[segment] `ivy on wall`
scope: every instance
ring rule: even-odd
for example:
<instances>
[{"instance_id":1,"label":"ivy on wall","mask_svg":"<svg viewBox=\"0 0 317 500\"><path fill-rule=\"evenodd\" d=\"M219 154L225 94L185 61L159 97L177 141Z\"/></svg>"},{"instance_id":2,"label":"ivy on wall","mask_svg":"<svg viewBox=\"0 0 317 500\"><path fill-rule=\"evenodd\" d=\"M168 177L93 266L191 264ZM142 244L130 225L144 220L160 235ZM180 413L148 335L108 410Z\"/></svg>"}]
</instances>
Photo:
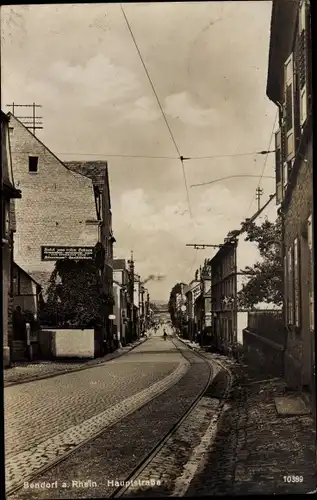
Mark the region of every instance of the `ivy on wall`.
<instances>
[{"instance_id":1,"label":"ivy on wall","mask_svg":"<svg viewBox=\"0 0 317 500\"><path fill-rule=\"evenodd\" d=\"M50 278L46 303L42 312L42 322L51 326L68 326L84 328L89 328L103 325L109 307L114 305L114 300L113 295L105 292L102 282L100 268L95 261L62 259L56 262L54 269Z\"/></svg>"}]
</instances>

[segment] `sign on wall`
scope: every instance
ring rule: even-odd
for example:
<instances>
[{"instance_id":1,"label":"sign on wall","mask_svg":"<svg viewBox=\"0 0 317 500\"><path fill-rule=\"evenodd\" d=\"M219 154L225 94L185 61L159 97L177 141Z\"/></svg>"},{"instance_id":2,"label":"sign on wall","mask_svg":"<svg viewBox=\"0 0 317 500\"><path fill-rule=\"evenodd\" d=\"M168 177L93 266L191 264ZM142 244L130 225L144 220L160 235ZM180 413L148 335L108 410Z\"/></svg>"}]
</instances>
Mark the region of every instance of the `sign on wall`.
<instances>
[{"instance_id":1,"label":"sign on wall","mask_svg":"<svg viewBox=\"0 0 317 500\"><path fill-rule=\"evenodd\" d=\"M84 246L79 247L51 246L41 246L41 261L54 261L67 258L73 260L91 260L93 257L93 247L82 247Z\"/></svg>"}]
</instances>

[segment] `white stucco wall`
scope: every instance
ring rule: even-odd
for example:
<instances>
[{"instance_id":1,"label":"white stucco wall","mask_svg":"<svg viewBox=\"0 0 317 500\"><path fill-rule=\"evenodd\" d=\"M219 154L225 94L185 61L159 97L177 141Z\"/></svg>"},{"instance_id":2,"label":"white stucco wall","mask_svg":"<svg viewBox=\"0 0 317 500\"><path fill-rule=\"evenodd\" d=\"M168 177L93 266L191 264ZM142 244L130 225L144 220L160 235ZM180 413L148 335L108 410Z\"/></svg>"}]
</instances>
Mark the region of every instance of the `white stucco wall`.
<instances>
[{"instance_id":1,"label":"white stucco wall","mask_svg":"<svg viewBox=\"0 0 317 500\"><path fill-rule=\"evenodd\" d=\"M237 341L239 344L243 344L243 330L247 327L248 321L248 312L238 312L237 315Z\"/></svg>"},{"instance_id":2,"label":"white stucco wall","mask_svg":"<svg viewBox=\"0 0 317 500\"><path fill-rule=\"evenodd\" d=\"M94 358L94 329L88 329L84 330L60 329L56 330L50 329L53 333L52 340L52 347L53 355L57 357Z\"/></svg>"},{"instance_id":3,"label":"white stucco wall","mask_svg":"<svg viewBox=\"0 0 317 500\"><path fill-rule=\"evenodd\" d=\"M114 314L116 317L114 321L113 322L115 326L116 324L117 330L117 335L118 340L120 340L122 335L121 328L121 305L122 307L121 300L121 286L114 282L113 285L113 291L115 303L114 308Z\"/></svg>"}]
</instances>

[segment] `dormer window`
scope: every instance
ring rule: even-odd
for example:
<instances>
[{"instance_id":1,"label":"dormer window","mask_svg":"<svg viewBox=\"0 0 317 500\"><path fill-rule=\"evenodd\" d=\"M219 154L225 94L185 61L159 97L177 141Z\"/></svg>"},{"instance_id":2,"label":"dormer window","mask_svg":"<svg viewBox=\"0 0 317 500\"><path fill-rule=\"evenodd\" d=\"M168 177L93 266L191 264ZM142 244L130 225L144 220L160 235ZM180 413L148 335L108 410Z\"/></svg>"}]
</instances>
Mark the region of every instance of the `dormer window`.
<instances>
[{"instance_id":1,"label":"dormer window","mask_svg":"<svg viewBox=\"0 0 317 500\"><path fill-rule=\"evenodd\" d=\"M29 173L37 173L38 171L38 159L40 159L36 156L29 156Z\"/></svg>"}]
</instances>

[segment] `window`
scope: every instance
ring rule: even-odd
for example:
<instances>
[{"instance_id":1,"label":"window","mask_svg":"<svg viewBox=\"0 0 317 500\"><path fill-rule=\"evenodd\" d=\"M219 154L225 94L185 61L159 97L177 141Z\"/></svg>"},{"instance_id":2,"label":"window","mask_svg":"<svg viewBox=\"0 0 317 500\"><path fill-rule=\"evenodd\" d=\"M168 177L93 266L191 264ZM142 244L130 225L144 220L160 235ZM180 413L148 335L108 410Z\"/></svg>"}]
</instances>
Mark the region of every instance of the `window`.
<instances>
[{"instance_id":1,"label":"window","mask_svg":"<svg viewBox=\"0 0 317 500\"><path fill-rule=\"evenodd\" d=\"M29 156L29 172L32 173L37 173L38 171L38 157L36 156Z\"/></svg>"},{"instance_id":2,"label":"window","mask_svg":"<svg viewBox=\"0 0 317 500\"><path fill-rule=\"evenodd\" d=\"M283 165L283 180L284 182L283 181L284 190L287 186L288 182L288 171L289 171L288 167L288 163L286 162L284 162Z\"/></svg>"},{"instance_id":3,"label":"window","mask_svg":"<svg viewBox=\"0 0 317 500\"><path fill-rule=\"evenodd\" d=\"M297 61L298 73L299 95L300 121L301 128L303 126L306 120L307 116L307 74L308 70L307 65L308 65L307 56L308 43L307 42L307 22L308 12L307 3L305 0L301 0L299 7L298 32L299 39L298 48Z\"/></svg>"},{"instance_id":4,"label":"window","mask_svg":"<svg viewBox=\"0 0 317 500\"><path fill-rule=\"evenodd\" d=\"M293 54L291 54L286 61L284 65L284 120L286 136L286 160L289 161L295 156L294 124L294 77Z\"/></svg>"},{"instance_id":5,"label":"window","mask_svg":"<svg viewBox=\"0 0 317 500\"><path fill-rule=\"evenodd\" d=\"M281 203L282 199L282 162L281 139L281 129L279 129L275 134L275 163L276 185L276 203L277 205Z\"/></svg>"},{"instance_id":6,"label":"window","mask_svg":"<svg viewBox=\"0 0 317 500\"><path fill-rule=\"evenodd\" d=\"M309 312L310 326L310 330L313 331L314 329L314 266L313 243L312 220L312 216L310 215L308 219L308 243L310 254L310 269L311 275L309 291Z\"/></svg>"},{"instance_id":7,"label":"window","mask_svg":"<svg viewBox=\"0 0 317 500\"><path fill-rule=\"evenodd\" d=\"M299 244L299 240L296 238L294 241L294 306L295 320L295 324L298 328L300 325L300 299L301 301L300 292L300 263Z\"/></svg>"}]
</instances>

